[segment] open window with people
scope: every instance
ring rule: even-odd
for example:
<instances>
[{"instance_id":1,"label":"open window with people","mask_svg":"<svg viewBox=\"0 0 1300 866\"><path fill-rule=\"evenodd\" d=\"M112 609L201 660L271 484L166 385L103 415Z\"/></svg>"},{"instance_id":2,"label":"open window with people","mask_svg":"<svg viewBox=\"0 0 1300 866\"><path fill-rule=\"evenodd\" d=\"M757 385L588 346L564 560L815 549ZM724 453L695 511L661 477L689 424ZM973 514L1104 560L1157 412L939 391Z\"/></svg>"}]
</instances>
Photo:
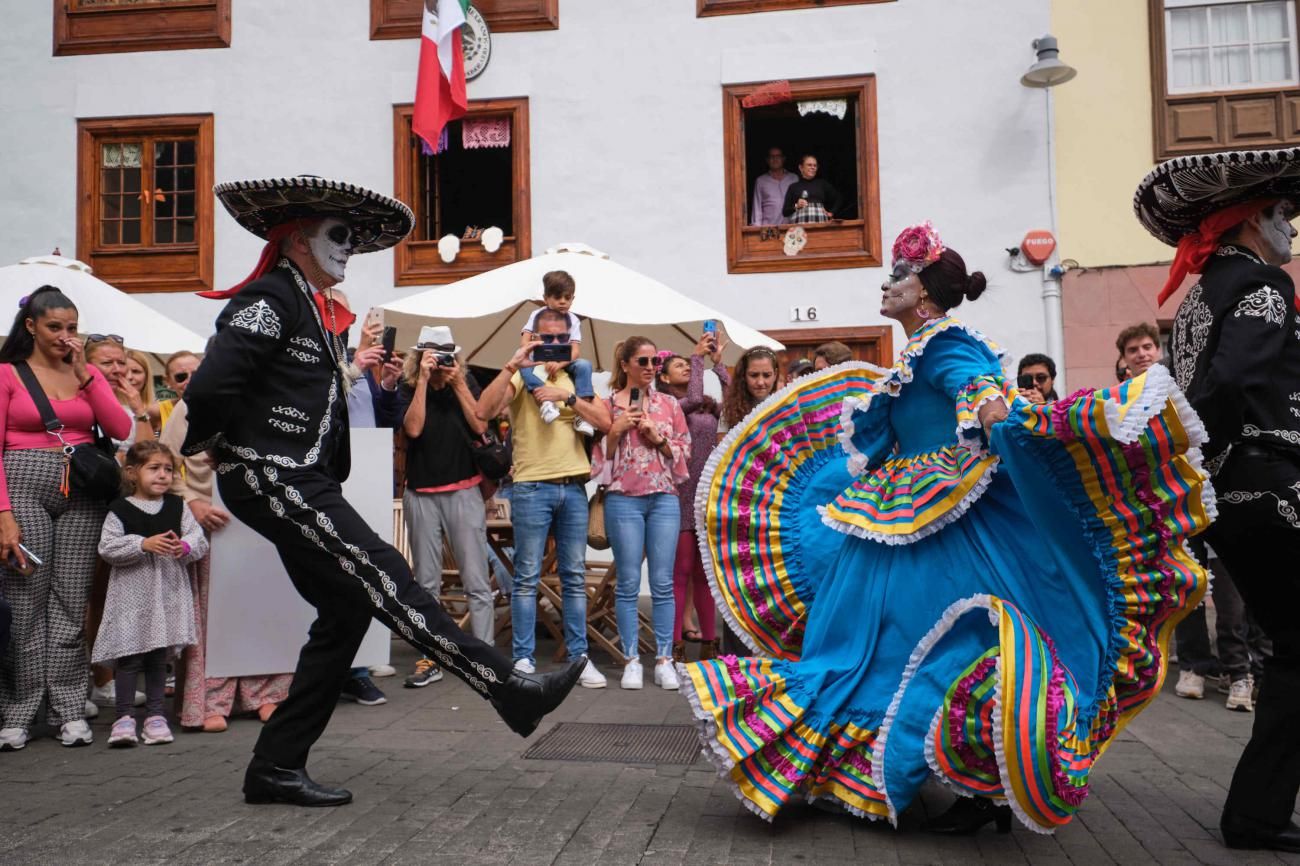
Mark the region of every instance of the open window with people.
<instances>
[{"instance_id":1,"label":"open window with people","mask_svg":"<svg viewBox=\"0 0 1300 866\"><path fill-rule=\"evenodd\" d=\"M724 112L727 169L728 269L733 273L875 266L880 264L879 200L875 116L875 76L852 77L726 86Z\"/></svg>"}]
</instances>

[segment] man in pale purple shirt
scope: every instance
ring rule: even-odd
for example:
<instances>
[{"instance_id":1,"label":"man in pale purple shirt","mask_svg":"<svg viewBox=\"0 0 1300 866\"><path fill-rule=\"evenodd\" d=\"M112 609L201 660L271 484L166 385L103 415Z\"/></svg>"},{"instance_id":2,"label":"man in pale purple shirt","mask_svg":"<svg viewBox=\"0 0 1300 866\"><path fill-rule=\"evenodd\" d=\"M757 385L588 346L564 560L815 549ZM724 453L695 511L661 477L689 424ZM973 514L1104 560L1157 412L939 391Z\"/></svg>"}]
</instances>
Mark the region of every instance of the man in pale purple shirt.
<instances>
[{"instance_id":1,"label":"man in pale purple shirt","mask_svg":"<svg viewBox=\"0 0 1300 866\"><path fill-rule=\"evenodd\" d=\"M758 177L755 182L751 212L751 226L781 225L786 222L782 215L782 209L787 189L796 181L795 175L784 169L785 157L783 151L778 147L773 147L768 150L767 158L768 172Z\"/></svg>"}]
</instances>

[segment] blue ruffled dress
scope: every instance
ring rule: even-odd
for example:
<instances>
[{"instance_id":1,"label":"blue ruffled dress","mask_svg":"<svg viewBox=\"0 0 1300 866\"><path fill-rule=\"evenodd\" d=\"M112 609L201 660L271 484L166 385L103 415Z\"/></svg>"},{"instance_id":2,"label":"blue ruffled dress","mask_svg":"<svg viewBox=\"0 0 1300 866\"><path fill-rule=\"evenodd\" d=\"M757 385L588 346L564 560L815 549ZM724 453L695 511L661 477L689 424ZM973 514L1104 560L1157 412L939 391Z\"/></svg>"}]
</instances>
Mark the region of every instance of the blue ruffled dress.
<instances>
[{"instance_id":1,"label":"blue ruffled dress","mask_svg":"<svg viewBox=\"0 0 1300 866\"><path fill-rule=\"evenodd\" d=\"M1212 520L1213 496L1199 463L1203 429L1162 366L1116 388L1076 395L1049 407L1029 405L1005 379L995 344L950 316L918 329L891 370L850 363L798 381L763 404L724 438L702 476L696 503L702 553L719 606L733 628L760 655L683 665L683 691L700 723L705 749L748 807L768 819L793 799L834 799L857 815L894 821L932 774L963 795L1005 799L1026 826L1046 833L1069 820L1087 795L1090 767L1116 734L1160 690L1172 626L1201 601L1206 575L1182 543ZM1004 400L1011 412L986 442L977 412L988 400Z\"/></svg>"}]
</instances>

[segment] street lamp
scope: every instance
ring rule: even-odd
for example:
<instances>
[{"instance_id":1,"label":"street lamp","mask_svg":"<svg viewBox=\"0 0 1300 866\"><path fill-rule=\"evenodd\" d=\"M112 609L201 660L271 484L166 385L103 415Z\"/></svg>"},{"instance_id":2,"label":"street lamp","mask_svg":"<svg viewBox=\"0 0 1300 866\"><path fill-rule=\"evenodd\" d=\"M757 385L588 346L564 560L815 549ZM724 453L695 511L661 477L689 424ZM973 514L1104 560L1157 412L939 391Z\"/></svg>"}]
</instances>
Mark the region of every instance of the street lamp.
<instances>
[{"instance_id":1,"label":"street lamp","mask_svg":"<svg viewBox=\"0 0 1300 866\"><path fill-rule=\"evenodd\" d=\"M1055 149L1054 142L1054 104L1051 88L1075 78L1077 70L1060 60L1058 42L1054 36L1047 34L1031 43L1037 58L1020 79L1022 86L1045 90L1046 111L1049 208L1052 236L1057 234ZM1056 386L1063 392L1066 371L1062 306L1062 270L1058 256L1054 255L1044 266L1042 294L1044 310L1047 352L1058 364L1059 375Z\"/></svg>"}]
</instances>

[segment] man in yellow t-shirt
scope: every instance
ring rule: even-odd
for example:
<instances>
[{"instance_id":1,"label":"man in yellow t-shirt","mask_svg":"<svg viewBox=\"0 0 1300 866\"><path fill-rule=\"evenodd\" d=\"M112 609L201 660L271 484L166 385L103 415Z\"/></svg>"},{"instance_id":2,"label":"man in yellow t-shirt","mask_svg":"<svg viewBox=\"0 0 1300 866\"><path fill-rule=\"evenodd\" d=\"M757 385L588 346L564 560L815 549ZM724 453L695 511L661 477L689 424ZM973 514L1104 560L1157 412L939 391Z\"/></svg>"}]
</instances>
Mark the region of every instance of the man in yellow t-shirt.
<instances>
[{"instance_id":1,"label":"man in yellow t-shirt","mask_svg":"<svg viewBox=\"0 0 1300 866\"><path fill-rule=\"evenodd\" d=\"M513 636L512 651L516 671L535 673L536 592L547 537L553 528L557 549L557 566L562 586L565 639L571 659L587 652L586 622L585 562L588 510L585 485L591 474L582 436L571 423L575 414L603 433L610 428L610 416L602 400L578 400L571 377L562 369L530 395L518 371L537 365L531 354L543 342L539 339L519 348L478 399L478 417L488 422L510 407L513 455L511 511L515 545L515 574L511 599ZM566 315L546 308L540 311L535 322L538 335L564 334L569 326ZM578 682L586 688L600 688L606 685L605 677L589 661ZM560 423L546 424L542 418L539 403L548 401L561 408Z\"/></svg>"}]
</instances>

